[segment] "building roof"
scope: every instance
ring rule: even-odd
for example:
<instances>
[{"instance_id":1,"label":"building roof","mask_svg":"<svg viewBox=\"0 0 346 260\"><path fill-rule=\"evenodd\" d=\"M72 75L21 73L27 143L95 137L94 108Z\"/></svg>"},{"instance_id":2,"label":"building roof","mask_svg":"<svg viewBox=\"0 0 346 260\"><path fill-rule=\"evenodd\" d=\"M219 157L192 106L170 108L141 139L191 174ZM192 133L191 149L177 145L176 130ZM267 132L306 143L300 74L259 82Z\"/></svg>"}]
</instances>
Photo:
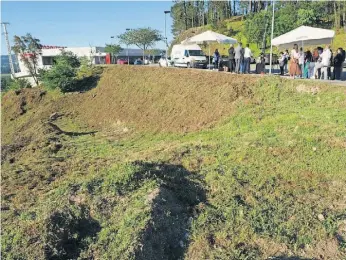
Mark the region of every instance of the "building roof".
<instances>
[{"instance_id":1,"label":"building roof","mask_svg":"<svg viewBox=\"0 0 346 260\"><path fill-rule=\"evenodd\" d=\"M128 49L124 48L118 55L119 56L127 56L127 51L129 56L143 56L143 50L139 49ZM163 50L160 51L164 52ZM147 54L146 56L148 56ZM158 54L157 56L159 56Z\"/></svg>"}]
</instances>

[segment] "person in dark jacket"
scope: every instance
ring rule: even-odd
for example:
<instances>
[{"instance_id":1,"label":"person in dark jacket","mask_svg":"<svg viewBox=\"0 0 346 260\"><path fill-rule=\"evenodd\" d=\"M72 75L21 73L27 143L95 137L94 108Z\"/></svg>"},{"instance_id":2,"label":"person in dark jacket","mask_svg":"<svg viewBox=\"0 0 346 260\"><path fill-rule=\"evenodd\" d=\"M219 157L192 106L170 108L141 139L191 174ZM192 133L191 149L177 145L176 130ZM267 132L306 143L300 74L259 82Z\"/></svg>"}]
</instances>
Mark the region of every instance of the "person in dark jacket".
<instances>
[{"instance_id":1,"label":"person in dark jacket","mask_svg":"<svg viewBox=\"0 0 346 260\"><path fill-rule=\"evenodd\" d=\"M284 53L282 52L280 52L279 63L280 71L280 75L283 76L284 74L284 68L286 61L286 57Z\"/></svg>"},{"instance_id":2,"label":"person in dark jacket","mask_svg":"<svg viewBox=\"0 0 346 260\"><path fill-rule=\"evenodd\" d=\"M334 61L333 57L333 53L331 49L330 50L331 54L330 61L330 66L328 66L327 71L327 75L329 80L330 80L334 79L332 74L331 72L331 68L333 65L333 59Z\"/></svg>"},{"instance_id":3,"label":"person in dark jacket","mask_svg":"<svg viewBox=\"0 0 346 260\"><path fill-rule=\"evenodd\" d=\"M334 71L333 72L335 80L341 80L341 76L342 72L344 59L342 51L342 48L338 48L337 53L333 60L334 67Z\"/></svg>"},{"instance_id":4,"label":"person in dark jacket","mask_svg":"<svg viewBox=\"0 0 346 260\"><path fill-rule=\"evenodd\" d=\"M264 74L265 72L265 58L264 53L261 53L259 58L258 59L256 66L256 73L259 74Z\"/></svg>"},{"instance_id":5,"label":"person in dark jacket","mask_svg":"<svg viewBox=\"0 0 346 260\"><path fill-rule=\"evenodd\" d=\"M216 49L213 56L214 64L214 68L218 69L219 68L220 56L218 49Z\"/></svg>"},{"instance_id":6,"label":"person in dark jacket","mask_svg":"<svg viewBox=\"0 0 346 260\"><path fill-rule=\"evenodd\" d=\"M229 57L229 68L230 72L235 72L235 53L234 49L233 44L231 44L229 50L228 49Z\"/></svg>"},{"instance_id":7,"label":"person in dark jacket","mask_svg":"<svg viewBox=\"0 0 346 260\"><path fill-rule=\"evenodd\" d=\"M236 69L236 73L243 72L241 71L243 67L242 63L243 65L244 55L244 49L242 48L242 44L243 43L239 42L237 47L235 49L235 55Z\"/></svg>"},{"instance_id":8,"label":"person in dark jacket","mask_svg":"<svg viewBox=\"0 0 346 260\"><path fill-rule=\"evenodd\" d=\"M304 58L304 65L303 78L309 78L312 76L313 70L313 66L312 68L311 64L313 61L313 56L310 50L308 50L305 55Z\"/></svg>"}]
</instances>

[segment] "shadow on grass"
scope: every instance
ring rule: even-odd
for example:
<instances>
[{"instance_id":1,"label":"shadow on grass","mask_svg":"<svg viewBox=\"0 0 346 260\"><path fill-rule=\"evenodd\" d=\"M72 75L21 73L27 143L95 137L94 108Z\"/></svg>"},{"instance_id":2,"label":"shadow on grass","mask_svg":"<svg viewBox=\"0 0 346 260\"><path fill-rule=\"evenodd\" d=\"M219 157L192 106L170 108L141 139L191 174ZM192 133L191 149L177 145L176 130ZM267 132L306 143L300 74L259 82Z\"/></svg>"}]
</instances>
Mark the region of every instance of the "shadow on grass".
<instances>
[{"instance_id":1,"label":"shadow on grass","mask_svg":"<svg viewBox=\"0 0 346 260\"><path fill-rule=\"evenodd\" d=\"M86 249L91 241L97 234L101 228L98 222L91 217L88 209L83 206L75 208L65 207L60 210L53 211L45 221L44 243L45 253L45 258L53 260L64 259L77 259L82 251Z\"/></svg>"},{"instance_id":2,"label":"shadow on grass","mask_svg":"<svg viewBox=\"0 0 346 260\"><path fill-rule=\"evenodd\" d=\"M96 87L100 79L100 75L94 75L86 77L85 77L78 80L76 84L78 85L78 89L76 90L83 92L88 91Z\"/></svg>"},{"instance_id":3,"label":"shadow on grass","mask_svg":"<svg viewBox=\"0 0 346 260\"><path fill-rule=\"evenodd\" d=\"M151 219L149 224L143 233L140 244L135 253L135 259L149 259L153 260L158 259L182 259L189 244L189 231L192 218L196 216L196 206L207 199L204 191L200 184L200 180L197 178L197 174L190 172L181 165L163 164L136 162L135 165L140 166L141 170L135 174L138 181L146 179L156 179L159 184L159 188L153 191L148 198L152 204Z\"/></svg>"},{"instance_id":4,"label":"shadow on grass","mask_svg":"<svg viewBox=\"0 0 346 260\"><path fill-rule=\"evenodd\" d=\"M47 123L56 133L57 134L63 134L69 136L78 136L89 135L93 135L98 132L97 131L83 132L70 132L62 130L62 129L55 124L51 122L48 121Z\"/></svg>"}]
</instances>

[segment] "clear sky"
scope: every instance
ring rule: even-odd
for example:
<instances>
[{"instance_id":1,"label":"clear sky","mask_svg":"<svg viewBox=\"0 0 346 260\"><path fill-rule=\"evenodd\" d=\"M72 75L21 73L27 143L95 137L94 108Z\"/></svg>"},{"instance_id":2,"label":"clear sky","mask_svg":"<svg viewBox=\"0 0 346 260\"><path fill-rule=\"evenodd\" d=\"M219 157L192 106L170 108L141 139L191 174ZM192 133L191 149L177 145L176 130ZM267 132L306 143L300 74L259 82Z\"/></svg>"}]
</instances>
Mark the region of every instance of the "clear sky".
<instances>
[{"instance_id":1,"label":"clear sky","mask_svg":"<svg viewBox=\"0 0 346 260\"><path fill-rule=\"evenodd\" d=\"M29 32L35 37L40 39L42 45L52 45L73 47L98 46L103 46L107 43L111 43L111 36L116 36L124 32L128 28L150 27L154 29L159 29L164 36L164 23L165 19L164 10L170 10L173 1L115 1L111 2L87 1L62 1L58 2L48 1L31 1L1 1L1 20L4 22L9 22L8 31L11 44L14 35L22 36ZM167 33L168 41L172 40L171 28L172 20L169 14L167 14ZM1 39L1 54L7 54L4 36L2 34ZM161 42L156 45L156 48L164 48L165 44ZM117 39L112 39L113 44Z\"/></svg>"}]
</instances>

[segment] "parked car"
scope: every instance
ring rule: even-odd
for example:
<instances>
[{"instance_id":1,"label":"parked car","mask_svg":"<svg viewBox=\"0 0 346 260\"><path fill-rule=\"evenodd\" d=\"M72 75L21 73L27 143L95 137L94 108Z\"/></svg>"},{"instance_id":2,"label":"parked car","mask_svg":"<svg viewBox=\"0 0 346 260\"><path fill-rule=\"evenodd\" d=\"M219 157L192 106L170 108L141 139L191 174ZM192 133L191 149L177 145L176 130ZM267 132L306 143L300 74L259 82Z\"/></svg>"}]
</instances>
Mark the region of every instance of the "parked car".
<instances>
[{"instance_id":1,"label":"parked car","mask_svg":"<svg viewBox=\"0 0 346 260\"><path fill-rule=\"evenodd\" d=\"M123 65L128 64L128 61L125 59L118 59L117 62L117 64Z\"/></svg>"},{"instance_id":2,"label":"parked car","mask_svg":"<svg viewBox=\"0 0 346 260\"><path fill-rule=\"evenodd\" d=\"M134 61L134 65L143 65L143 61L139 59L138 59Z\"/></svg>"},{"instance_id":3,"label":"parked car","mask_svg":"<svg viewBox=\"0 0 346 260\"><path fill-rule=\"evenodd\" d=\"M159 61L158 62L160 67L169 67L173 66L173 60L172 62L171 57L169 57L166 59L165 57L161 57Z\"/></svg>"},{"instance_id":4,"label":"parked car","mask_svg":"<svg viewBox=\"0 0 346 260\"><path fill-rule=\"evenodd\" d=\"M119 59L115 62L118 64L123 65L128 64L128 61L125 59Z\"/></svg>"}]
</instances>

